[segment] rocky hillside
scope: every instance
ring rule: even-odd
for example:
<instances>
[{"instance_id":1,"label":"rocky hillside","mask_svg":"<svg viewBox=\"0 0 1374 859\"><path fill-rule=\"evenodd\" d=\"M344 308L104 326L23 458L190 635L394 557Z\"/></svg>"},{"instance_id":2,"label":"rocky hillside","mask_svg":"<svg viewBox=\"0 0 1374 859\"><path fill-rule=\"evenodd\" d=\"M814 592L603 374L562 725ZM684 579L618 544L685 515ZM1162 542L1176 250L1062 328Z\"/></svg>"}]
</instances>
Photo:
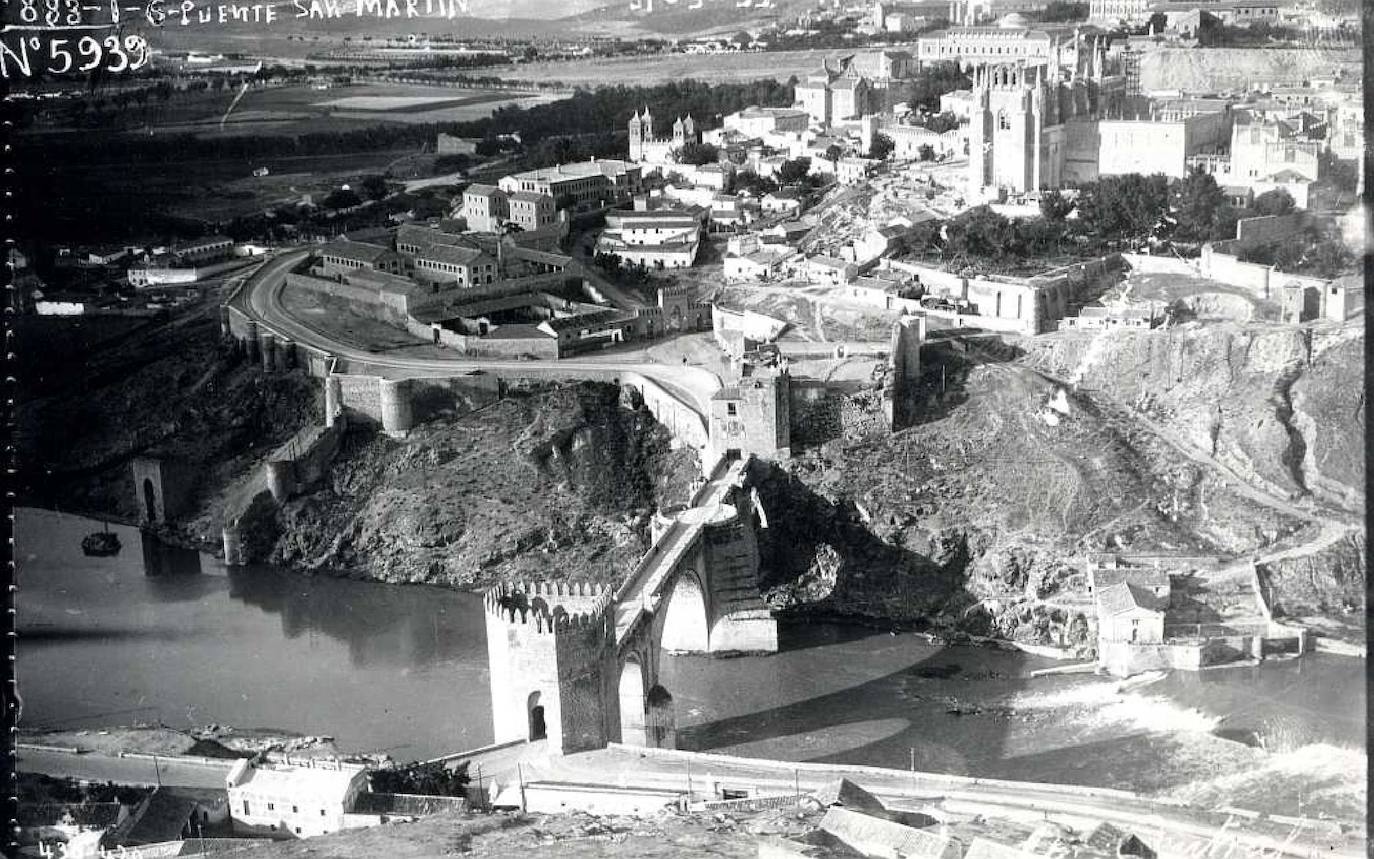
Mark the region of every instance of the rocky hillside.
<instances>
[{"instance_id":1,"label":"rocky hillside","mask_svg":"<svg viewBox=\"0 0 1374 859\"><path fill-rule=\"evenodd\" d=\"M1075 645L1085 639L1081 609L1056 604L1056 598L1081 586L1081 571L1070 563L1087 550L1242 556L1305 543L1319 535L1316 523L1284 511L1283 498L1330 484L1344 503L1362 505L1363 457L1350 455L1363 435L1359 407L1362 338L1347 330L1314 334L1310 365L1303 336L1287 328L1264 332L1219 326L1112 336L1056 335L1008 346L992 339L926 346L919 424L895 435L837 441L801 453L784 466L761 469L758 478L771 526L764 540L771 601L781 608L950 625L974 634L996 634L1034 642ZM1142 419L1207 451L1247 478L1279 493L1278 506L1267 506L1208 463L1188 459ZM1353 557L1339 575L1341 587L1315 586L1323 599L1339 602L1365 573ZM1076 390L1041 374L1082 380Z\"/></svg>"},{"instance_id":2,"label":"rocky hillside","mask_svg":"<svg viewBox=\"0 0 1374 859\"><path fill-rule=\"evenodd\" d=\"M1283 495L1310 495L1355 513L1363 510L1365 480L1363 407L1364 336L1362 320L1342 326L1301 329L1280 325L1189 324L1176 328L1097 335L1066 331L1034 340L1026 363L1078 384L1078 388L1137 408L1197 448L1208 451L1245 478Z\"/></svg>"},{"instance_id":3,"label":"rocky hillside","mask_svg":"<svg viewBox=\"0 0 1374 859\"><path fill-rule=\"evenodd\" d=\"M659 503L680 502L697 473L692 452L674 449L670 435L646 410L623 406L617 386L592 383L513 392L507 399L477 412L421 424L403 442L389 439L367 426L351 428L327 484L278 508L264 524L268 531L272 564L399 582L422 582L463 587L523 579L619 581L647 547L648 518ZM208 507L203 521L189 525L192 531L212 527L216 511Z\"/></svg>"},{"instance_id":4,"label":"rocky hillside","mask_svg":"<svg viewBox=\"0 0 1374 859\"><path fill-rule=\"evenodd\" d=\"M1314 75L1327 75L1340 68L1358 78L1361 67L1359 50L1340 50L1217 48L1207 49L1179 48L1145 52L1141 62L1141 86L1143 90L1182 90L1190 92L1214 92L1221 90L1249 91L1255 83L1305 80Z\"/></svg>"},{"instance_id":5,"label":"rocky hillside","mask_svg":"<svg viewBox=\"0 0 1374 859\"><path fill-rule=\"evenodd\" d=\"M321 392L319 383L300 374L265 375L222 345L217 318L209 312L167 323L149 323L130 331L124 320L112 320L122 333L104 339L94 333L108 327L106 319L62 320L62 329L46 325L53 320L26 318L19 327L18 347L32 371L20 380L21 394L16 416L21 468L21 502L135 518L138 511L129 462L137 456L152 452L197 464L199 498L210 498L309 421L319 421ZM87 336L78 343L71 336L83 328Z\"/></svg>"}]
</instances>

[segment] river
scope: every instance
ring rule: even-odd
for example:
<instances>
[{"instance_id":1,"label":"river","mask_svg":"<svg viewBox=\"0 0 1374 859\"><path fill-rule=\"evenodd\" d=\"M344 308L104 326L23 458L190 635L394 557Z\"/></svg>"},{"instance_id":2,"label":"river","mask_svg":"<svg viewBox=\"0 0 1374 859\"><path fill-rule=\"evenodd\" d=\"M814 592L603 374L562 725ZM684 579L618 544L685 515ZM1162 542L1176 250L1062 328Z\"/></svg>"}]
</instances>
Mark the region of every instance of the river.
<instances>
[{"instance_id":1,"label":"river","mask_svg":"<svg viewBox=\"0 0 1374 859\"><path fill-rule=\"evenodd\" d=\"M994 777L1082 783L1147 791L1192 790L1201 797L1282 812L1320 792L1332 814L1364 808L1364 661L1320 654L1256 667L1173 674L1137 686L1091 675L1031 678L1031 670L1055 664L1048 659L984 648L934 646L918 638L841 624L793 622L780 629L784 652L774 656L727 659L664 656L661 679L676 701L680 747L774 758L903 767ZM22 728L74 728L156 721L183 729L214 723L333 736L343 750L386 752L403 761L484 745L492 738L481 598L450 590L306 576L266 567L227 568L211 555L163 546L129 527L113 526L124 547L114 558L86 558L78 545L99 523L49 511L20 509L16 519L18 677L24 706ZM1295 787L1275 789L1276 766Z\"/></svg>"}]
</instances>

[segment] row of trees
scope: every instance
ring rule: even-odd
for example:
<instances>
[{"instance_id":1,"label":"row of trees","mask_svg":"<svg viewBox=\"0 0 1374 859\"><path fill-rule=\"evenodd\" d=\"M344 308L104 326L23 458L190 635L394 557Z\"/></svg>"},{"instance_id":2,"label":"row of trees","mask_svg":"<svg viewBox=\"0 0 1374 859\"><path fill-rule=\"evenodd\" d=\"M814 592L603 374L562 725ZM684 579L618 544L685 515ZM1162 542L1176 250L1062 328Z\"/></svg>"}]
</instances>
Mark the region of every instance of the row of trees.
<instances>
[{"instance_id":1,"label":"row of trees","mask_svg":"<svg viewBox=\"0 0 1374 859\"><path fill-rule=\"evenodd\" d=\"M1104 177L1081 187L1074 203L1057 191L1042 196L1041 210L1048 220L1061 223L1076 208L1078 215L1075 233L1101 243L1124 243L1137 247L1153 239L1192 245L1234 237L1235 222L1247 212L1233 207L1212 175L1198 171L1180 179L1171 180L1162 175L1130 174Z\"/></svg>"},{"instance_id":2,"label":"row of trees","mask_svg":"<svg viewBox=\"0 0 1374 859\"><path fill-rule=\"evenodd\" d=\"M565 140L534 160L573 160L591 155L613 155L623 149L624 131L606 131L623 128L631 112L649 105L659 117L665 133L674 117L690 113L705 122L753 104L783 107L792 103L792 87L769 78L749 83L709 84L688 79L649 87L614 86L579 91L567 100L527 107L511 105L498 108L491 117L466 122L425 124L382 124L360 129L311 132L298 135L241 135L205 138L189 134L153 139L132 136L91 138L78 136L46 142L42 151L33 150L32 156L46 161L60 159L162 163L167 152L176 152L183 158L232 158L255 159L274 156L321 155L418 147L432 141L439 131L485 139L479 154L493 154L502 148L498 135L516 132L528 148L550 138Z\"/></svg>"},{"instance_id":3,"label":"row of trees","mask_svg":"<svg viewBox=\"0 0 1374 859\"><path fill-rule=\"evenodd\" d=\"M1080 188L1075 199L1056 190L1042 195L1039 218L1011 220L982 205L950 219L938 233L930 229L912 243L913 248L938 249L947 261L987 262L995 266L1012 265L1020 259L1060 255L1066 252L1097 253L1105 249L1167 243L1188 254L1205 242L1234 238L1236 221L1249 216L1291 214L1296 208L1292 197L1280 189L1260 195L1249 208L1233 207L1211 175L1199 172L1180 179L1135 174L1105 177ZM1349 254L1333 229L1313 226L1289 241L1247 252L1249 259L1297 272L1308 271L1330 278L1349 264Z\"/></svg>"}]
</instances>

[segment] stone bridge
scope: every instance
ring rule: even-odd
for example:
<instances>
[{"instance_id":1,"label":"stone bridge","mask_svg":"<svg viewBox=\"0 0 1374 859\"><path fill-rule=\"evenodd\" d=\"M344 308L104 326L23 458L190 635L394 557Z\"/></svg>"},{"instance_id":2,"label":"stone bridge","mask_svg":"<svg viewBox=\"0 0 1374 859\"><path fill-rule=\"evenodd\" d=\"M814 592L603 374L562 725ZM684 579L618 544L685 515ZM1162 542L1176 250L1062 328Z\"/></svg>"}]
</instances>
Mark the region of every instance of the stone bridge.
<instances>
[{"instance_id":1,"label":"stone bridge","mask_svg":"<svg viewBox=\"0 0 1374 859\"><path fill-rule=\"evenodd\" d=\"M288 273L305 255L299 251L268 261L231 294L223 309L222 330L269 371L298 367L325 381L328 416L359 408L349 402L347 379L336 370L342 361L385 375L353 382L375 383L378 421L389 434L403 438L413 422L412 389L440 378L466 377L474 371L499 379L587 379L611 382L629 390L681 444L698 452L706 479L686 506L656 514L652 528L653 544L618 591L587 584L540 583L496 588L485 595L495 741L546 740L551 751L570 752L601 748L614 741L641 746L674 746L675 721L671 695L659 682L660 655L664 650L700 653L777 652L777 625L759 595L756 528L766 524L756 496L745 487L748 460L733 454L723 459L709 437L719 378L700 369L611 359L532 362L456 359L378 354L338 341L287 312L279 297Z\"/></svg>"},{"instance_id":2,"label":"stone bridge","mask_svg":"<svg viewBox=\"0 0 1374 859\"><path fill-rule=\"evenodd\" d=\"M675 718L671 693L659 681L660 656L664 651L691 653L771 653L777 650L777 625L759 595L756 529L762 517L754 496L745 486L747 460L722 461L686 507L657 514L653 526L654 543L622 587L614 592L603 586L537 583L493 588L485 597L495 742L547 739L551 750L569 753L604 747L609 742L658 747L674 747Z\"/></svg>"}]
</instances>

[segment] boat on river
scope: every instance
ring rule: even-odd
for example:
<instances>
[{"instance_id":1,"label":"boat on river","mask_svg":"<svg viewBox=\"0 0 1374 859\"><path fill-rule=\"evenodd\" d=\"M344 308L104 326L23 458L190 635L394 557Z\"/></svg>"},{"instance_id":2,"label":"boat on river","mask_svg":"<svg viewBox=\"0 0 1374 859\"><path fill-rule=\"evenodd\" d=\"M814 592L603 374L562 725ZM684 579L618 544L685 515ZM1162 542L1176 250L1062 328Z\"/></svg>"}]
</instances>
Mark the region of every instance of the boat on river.
<instances>
[{"instance_id":1,"label":"boat on river","mask_svg":"<svg viewBox=\"0 0 1374 859\"><path fill-rule=\"evenodd\" d=\"M117 534L111 532L106 523L105 530L87 535L81 543L83 553L87 556L100 557L107 557L115 555L121 550L122 546Z\"/></svg>"}]
</instances>

